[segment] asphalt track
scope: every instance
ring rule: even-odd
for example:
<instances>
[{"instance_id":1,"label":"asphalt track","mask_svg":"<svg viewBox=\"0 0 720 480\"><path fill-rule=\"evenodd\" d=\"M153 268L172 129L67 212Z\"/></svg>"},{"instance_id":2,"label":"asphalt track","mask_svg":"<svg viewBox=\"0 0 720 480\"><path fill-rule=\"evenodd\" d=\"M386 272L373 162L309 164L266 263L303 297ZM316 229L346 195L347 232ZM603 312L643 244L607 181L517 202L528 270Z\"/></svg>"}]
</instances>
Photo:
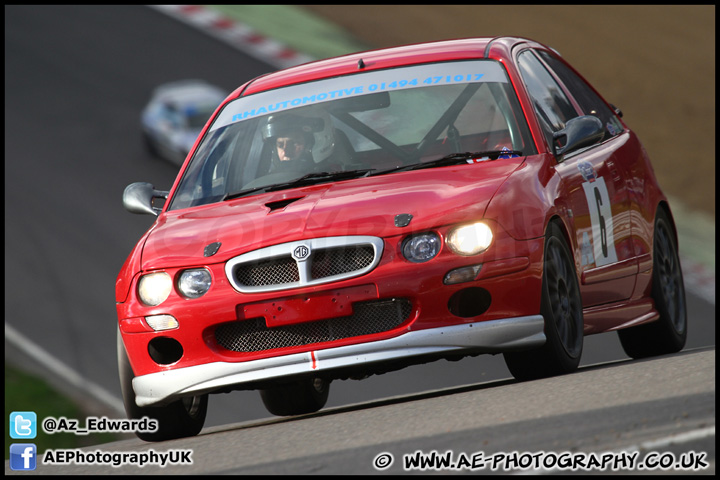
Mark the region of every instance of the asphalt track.
<instances>
[{"instance_id":1,"label":"asphalt track","mask_svg":"<svg viewBox=\"0 0 720 480\"><path fill-rule=\"evenodd\" d=\"M33 16L6 9L6 40L13 40L14 49L6 49L6 358L20 345L35 356L24 360L67 386L81 388L85 398L118 412L114 357L107 347L114 344L112 314L112 284L108 284L107 273L114 275L132 245L152 219L125 214L119 200L123 187L132 181L147 180L162 186L173 180L173 167L148 159L135 139L137 135L137 113L150 87L164 81L201 72L207 79L222 85L227 79L227 71L218 71L217 65L233 66L239 63L237 52L222 48L199 33L177 27L176 22L143 12L141 7L123 7L112 13L101 7L67 7L45 10ZM444 362L408 369L404 374L375 377L361 382L340 382L331 395L330 408L397 395L508 378L500 358L490 357L460 362L451 370ZM255 392L240 392L212 400L208 427L216 427L232 421L266 417ZM693 330L687 347L714 346L714 276L713 272L711 303L689 288L691 319L701 322L704 328ZM624 358L616 341L589 337L583 365ZM128 48L148 42L158 43L157 53L136 54L118 47L116 40L128 31L107 38L114 21L131 23L134 28L127 40ZM273 67L251 55L242 59L242 72L235 76L248 79ZM180 51L193 63L154 68L172 51ZM79 17L76 27L53 31L60 19L71 23L70 13ZM48 37L61 55L56 58L48 47ZM91 340L77 342L88 329L94 335ZM204 59L207 49L213 49L212 58ZM692 212L681 217L690 221Z\"/></svg>"}]
</instances>

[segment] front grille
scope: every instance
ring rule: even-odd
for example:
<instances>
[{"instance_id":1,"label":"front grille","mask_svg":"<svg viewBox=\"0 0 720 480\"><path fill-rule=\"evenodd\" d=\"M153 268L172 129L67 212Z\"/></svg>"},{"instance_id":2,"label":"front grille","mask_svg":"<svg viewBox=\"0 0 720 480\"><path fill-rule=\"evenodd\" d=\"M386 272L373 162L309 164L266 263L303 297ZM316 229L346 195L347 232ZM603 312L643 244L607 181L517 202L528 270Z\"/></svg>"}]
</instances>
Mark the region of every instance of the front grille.
<instances>
[{"instance_id":1,"label":"front grille","mask_svg":"<svg viewBox=\"0 0 720 480\"><path fill-rule=\"evenodd\" d=\"M226 272L228 279L235 289L244 293L252 293L286 289L312 285L351 278L369 272L379 263L383 249L383 240L376 237L359 236L355 237L333 237L313 239L277 245L250 252L231 259L226 265ZM302 252L303 256L298 256L298 252Z\"/></svg>"},{"instance_id":2,"label":"front grille","mask_svg":"<svg viewBox=\"0 0 720 480\"><path fill-rule=\"evenodd\" d=\"M374 251L372 246L351 246L349 247L330 248L314 251L309 259L310 265L310 281L361 270L369 266L374 258ZM298 265L292 257L288 256L274 258L238 265L235 270L235 278L238 284L247 287L254 287L289 284L300 281Z\"/></svg>"},{"instance_id":3,"label":"front grille","mask_svg":"<svg viewBox=\"0 0 720 480\"><path fill-rule=\"evenodd\" d=\"M266 260L240 265L235 270L235 277L239 285L250 286L257 286L278 285L291 283L299 281L299 276L297 264L290 256L286 257Z\"/></svg>"},{"instance_id":4,"label":"front grille","mask_svg":"<svg viewBox=\"0 0 720 480\"><path fill-rule=\"evenodd\" d=\"M353 304L353 315L325 320L268 328L263 318L256 318L224 324L215 329L215 338L218 344L225 349L237 352L252 352L314 344L388 331L399 326L408 319L412 310L410 301L405 299L377 300Z\"/></svg>"},{"instance_id":5,"label":"front grille","mask_svg":"<svg viewBox=\"0 0 720 480\"><path fill-rule=\"evenodd\" d=\"M311 279L318 279L360 270L370 265L374 258L374 252L372 246L353 246L346 248L331 248L320 250L314 253L311 258Z\"/></svg>"}]
</instances>

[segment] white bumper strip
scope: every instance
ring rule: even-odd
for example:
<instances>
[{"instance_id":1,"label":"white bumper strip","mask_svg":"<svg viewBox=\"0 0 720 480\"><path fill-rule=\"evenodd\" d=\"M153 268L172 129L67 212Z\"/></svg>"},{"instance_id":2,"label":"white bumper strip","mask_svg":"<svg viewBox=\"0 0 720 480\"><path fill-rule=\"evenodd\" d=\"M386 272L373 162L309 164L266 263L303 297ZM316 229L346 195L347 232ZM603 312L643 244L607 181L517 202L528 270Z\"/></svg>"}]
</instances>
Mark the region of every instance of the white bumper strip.
<instances>
[{"instance_id":1,"label":"white bumper strip","mask_svg":"<svg viewBox=\"0 0 720 480\"><path fill-rule=\"evenodd\" d=\"M167 403L181 397L209 392L222 387L297 374L323 371L338 368L423 355L472 349L476 353L497 353L540 346L545 342L543 316L536 315L414 331L390 339L242 362L217 362L155 373L137 377L132 381L138 407Z\"/></svg>"}]
</instances>

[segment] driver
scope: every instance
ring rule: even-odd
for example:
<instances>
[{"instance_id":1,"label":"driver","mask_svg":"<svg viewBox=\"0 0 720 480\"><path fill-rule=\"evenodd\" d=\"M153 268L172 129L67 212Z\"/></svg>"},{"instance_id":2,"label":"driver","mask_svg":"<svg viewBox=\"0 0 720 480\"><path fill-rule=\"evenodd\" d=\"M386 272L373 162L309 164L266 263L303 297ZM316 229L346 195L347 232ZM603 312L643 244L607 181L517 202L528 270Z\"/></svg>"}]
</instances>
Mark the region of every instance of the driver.
<instances>
[{"instance_id":1,"label":"driver","mask_svg":"<svg viewBox=\"0 0 720 480\"><path fill-rule=\"evenodd\" d=\"M269 143L272 153L270 173L282 170L293 170L311 172L314 168L312 150L315 143L314 131L318 128L313 124L320 120L303 117L295 114L287 114L283 115L273 115L269 117L263 131L264 140Z\"/></svg>"},{"instance_id":2,"label":"driver","mask_svg":"<svg viewBox=\"0 0 720 480\"><path fill-rule=\"evenodd\" d=\"M275 139L276 145L276 153L279 161L291 161L299 159L307 154L306 146L307 142L305 137L300 129L297 129Z\"/></svg>"},{"instance_id":3,"label":"driver","mask_svg":"<svg viewBox=\"0 0 720 480\"><path fill-rule=\"evenodd\" d=\"M272 157L269 173L292 170L309 173L319 169L340 169L347 160L347 155L336 145L337 135L329 114L322 109L314 108L302 108L289 113L276 114L269 117L262 131L265 141L271 143Z\"/></svg>"}]
</instances>

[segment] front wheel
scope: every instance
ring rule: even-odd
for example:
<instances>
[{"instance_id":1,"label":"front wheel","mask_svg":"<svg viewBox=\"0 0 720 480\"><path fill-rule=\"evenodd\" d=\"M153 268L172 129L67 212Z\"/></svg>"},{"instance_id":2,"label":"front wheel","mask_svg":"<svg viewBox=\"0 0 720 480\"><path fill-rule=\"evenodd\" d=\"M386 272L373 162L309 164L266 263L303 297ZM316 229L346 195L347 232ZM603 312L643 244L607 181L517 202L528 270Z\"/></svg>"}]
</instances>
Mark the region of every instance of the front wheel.
<instances>
[{"instance_id":1,"label":"front wheel","mask_svg":"<svg viewBox=\"0 0 720 480\"><path fill-rule=\"evenodd\" d=\"M158 423L158 429L154 432L135 432L140 439L150 442L154 442L197 435L203 427L207 411L208 399L208 394L184 398L164 406L154 407L139 407L135 401L135 395L132 385L132 380L134 376L122 339L119 330L117 336L117 344L118 366L123 402L129 419L140 419L144 417L155 419Z\"/></svg>"},{"instance_id":2,"label":"front wheel","mask_svg":"<svg viewBox=\"0 0 720 480\"><path fill-rule=\"evenodd\" d=\"M651 293L656 309L661 316L657 321L617 331L625 353L632 358L642 358L678 352L685 346L687 334L687 323L685 293L682 273L676 244L670 221L663 210L659 210L656 218L653 245L653 264Z\"/></svg>"},{"instance_id":3,"label":"front wheel","mask_svg":"<svg viewBox=\"0 0 720 480\"><path fill-rule=\"evenodd\" d=\"M551 222L546 233L542 285L541 313L544 317L546 342L541 348L527 351L504 353L505 362L512 375L519 380L529 380L574 372L579 364L583 348L583 319L581 295L572 255L565 239L559 227Z\"/></svg>"},{"instance_id":4,"label":"front wheel","mask_svg":"<svg viewBox=\"0 0 720 480\"><path fill-rule=\"evenodd\" d=\"M290 383L278 385L267 389L260 390L262 401L269 412L275 415L282 416L289 416L313 413L324 407L327 401L329 394L330 383L320 378L308 378Z\"/></svg>"}]
</instances>

